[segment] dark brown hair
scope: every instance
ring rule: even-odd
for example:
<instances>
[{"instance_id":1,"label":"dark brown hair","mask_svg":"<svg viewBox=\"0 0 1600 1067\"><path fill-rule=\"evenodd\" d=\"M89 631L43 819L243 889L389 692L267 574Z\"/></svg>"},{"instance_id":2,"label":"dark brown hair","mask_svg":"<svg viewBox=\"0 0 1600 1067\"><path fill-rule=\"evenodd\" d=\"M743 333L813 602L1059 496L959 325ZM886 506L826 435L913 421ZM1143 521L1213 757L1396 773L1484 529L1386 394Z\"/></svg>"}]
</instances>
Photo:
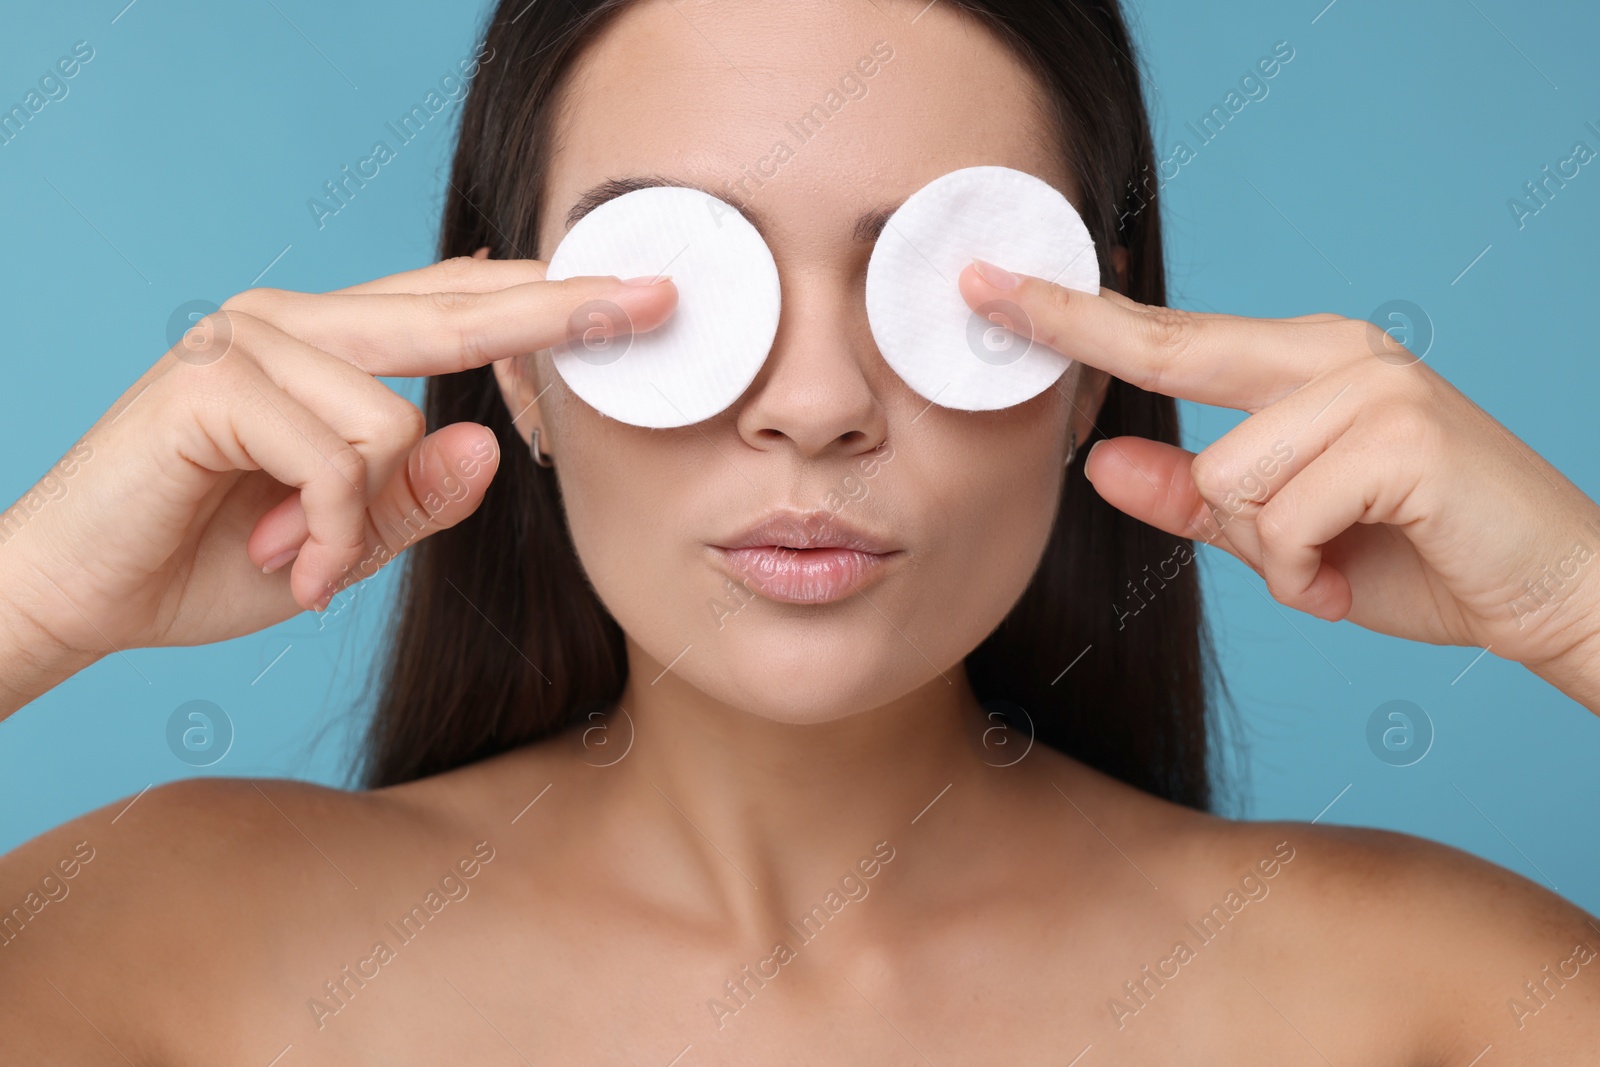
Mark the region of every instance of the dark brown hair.
<instances>
[{"instance_id":1,"label":"dark brown hair","mask_svg":"<svg viewBox=\"0 0 1600 1067\"><path fill-rule=\"evenodd\" d=\"M490 367L430 379L425 406L429 430L467 419L491 427L501 441L501 467L473 517L410 548L402 564L397 621L383 663L363 767L366 784L381 786L439 773L549 736L620 695L627 669L622 632L587 582L569 537L554 472L534 464L515 429ZM1128 434L1178 443L1176 402L1112 379L1094 431L1066 473L1058 520L1033 581L1003 623L965 660L972 686L987 707L1009 702L1026 710L1040 741L1150 793L1201 809L1212 806L1207 685L1215 670L1202 620L1199 583L1190 543L1136 521L1104 503L1083 475L1082 456L1094 440ZM1149 305L1166 303L1159 210L1150 180L1155 159L1134 49L1117 0L946 0L994 30L1040 78L1081 197L1078 207L1101 254L1101 282ZM447 193L439 249L441 257L465 255L487 245L497 259L533 255L555 102L565 73L580 50L629 0L506 1L492 14L485 38L488 57L468 92ZM1127 277L1120 286L1108 252L1116 244L1128 250Z\"/></svg>"}]
</instances>

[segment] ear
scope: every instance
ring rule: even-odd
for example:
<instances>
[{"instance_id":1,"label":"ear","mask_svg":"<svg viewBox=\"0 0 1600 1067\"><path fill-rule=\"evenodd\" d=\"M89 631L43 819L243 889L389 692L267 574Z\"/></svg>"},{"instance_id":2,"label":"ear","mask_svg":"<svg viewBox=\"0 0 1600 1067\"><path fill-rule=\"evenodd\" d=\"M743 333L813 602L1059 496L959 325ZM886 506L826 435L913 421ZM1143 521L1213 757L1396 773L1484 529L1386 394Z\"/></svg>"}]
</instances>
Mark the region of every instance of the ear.
<instances>
[{"instance_id":1,"label":"ear","mask_svg":"<svg viewBox=\"0 0 1600 1067\"><path fill-rule=\"evenodd\" d=\"M1129 257L1128 249L1120 244L1112 247L1110 252L1112 263L1116 273L1118 282L1116 290L1120 293L1125 293L1127 286L1127 281Z\"/></svg>"},{"instance_id":2,"label":"ear","mask_svg":"<svg viewBox=\"0 0 1600 1067\"><path fill-rule=\"evenodd\" d=\"M541 394L536 373L536 354L529 353L496 361L491 365L503 399L517 431L525 444L530 443L534 429L541 430L541 452L551 453L549 437L543 433L543 422L537 399Z\"/></svg>"},{"instance_id":3,"label":"ear","mask_svg":"<svg viewBox=\"0 0 1600 1067\"><path fill-rule=\"evenodd\" d=\"M503 399L513 420L516 429L525 444L530 444L533 430L541 430L541 451L549 452L549 443L543 432L543 422L536 398L541 395L536 374L536 356L532 352L524 355L496 361L491 365ZM474 259L489 259L491 248L485 245L473 253Z\"/></svg>"},{"instance_id":4,"label":"ear","mask_svg":"<svg viewBox=\"0 0 1600 1067\"><path fill-rule=\"evenodd\" d=\"M1082 374L1077 385L1077 407L1073 414L1074 433L1081 443L1094 431L1094 425L1099 417L1100 409L1104 402L1111 378L1107 371L1082 365Z\"/></svg>"},{"instance_id":5,"label":"ear","mask_svg":"<svg viewBox=\"0 0 1600 1067\"><path fill-rule=\"evenodd\" d=\"M1084 441L1093 430L1093 424L1097 420L1112 378L1106 371L1080 364L1081 371L1075 391L1076 409L1073 414L1073 427L1078 441ZM1125 246L1115 244L1110 250L1111 261L1117 276L1117 292L1125 292L1127 284L1129 253Z\"/></svg>"}]
</instances>

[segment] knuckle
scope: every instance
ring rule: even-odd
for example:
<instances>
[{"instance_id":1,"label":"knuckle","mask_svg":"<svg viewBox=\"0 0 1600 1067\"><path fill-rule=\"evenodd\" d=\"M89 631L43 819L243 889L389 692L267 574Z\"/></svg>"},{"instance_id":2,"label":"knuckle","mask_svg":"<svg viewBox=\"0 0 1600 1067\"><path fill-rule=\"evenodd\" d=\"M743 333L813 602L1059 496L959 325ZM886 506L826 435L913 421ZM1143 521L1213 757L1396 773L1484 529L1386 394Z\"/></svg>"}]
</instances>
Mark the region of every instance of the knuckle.
<instances>
[{"instance_id":1,"label":"knuckle","mask_svg":"<svg viewBox=\"0 0 1600 1067\"><path fill-rule=\"evenodd\" d=\"M1191 475L1199 494L1208 501L1216 501L1226 495L1232 488L1232 481L1230 471L1220 456L1207 451L1202 451L1192 460Z\"/></svg>"},{"instance_id":2,"label":"knuckle","mask_svg":"<svg viewBox=\"0 0 1600 1067\"><path fill-rule=\"evenodd\" d=\"M477 366L483 341L470 312L481 303L481 294L458 291L441 291L422 294L420 298L430 317L436 320L444 335L454 337L456 350L465 366Z\"/></svg>"},{"instance_id":3,"label":"knuckle","mask_svg":"<svg viewBox=\"0 0 1600 1067\"><path fill-rule=\"evenodd\" d=\"M1290 607L1299 607L1299 597L1286 582L1286 576L1275 567L1266 567L1260 572L1267 589L1268 594L1273 600Z\"/></svg>"},{"instance_id":4,"label":"knuckle","mask_svg":"<svg viewBox=\"0 0 1600 1067\"><path fill-rule=\"evenodd\" d=\"M1048 285L1043 288L1041 305L1036 305L1043 313L1042 317L1027 316L1025 331L1038 341L1048 347L1058 348L1070 316L1074 313L1077 300L1072 290L1067 287L1058 285Z\"/></svg>"},{"instance_id":5,"label":"knuckle","mask_svg":"<svg viewBox=\"0 0 1600 1067\"><path fill-rule=\"evenodd\" d=\"M1403 449L1410 454L1433 454L1442 442L1443 430L1439 422L1422 402L1408 398L1395 397L1380 405L1376 412L1385 435L1395 447Z\"/></svg>"},{"instance_id":6,"label":"knuckle","mask_svg":"<svg viewBox=\"0 0 1600 1067\"><path fill-rule=\"evenodd\" d=\"M1146 326L1149 342L1173 358L1184 356L1193 346L1196 332L1196 324L1192 315L1184 310L1158 306L1146 313Z\"/></svg>"},{"instance_id":7,"label":"knuckle","mask_svg":"<svg viewBox=\"0 0 1600 1067\"><path fill-rule=\"evenodd\" d=\"M221 310L243 312L260 315L264 313L280 300L283 291L270 288L251 288L231 296L221 304Z\"/></svg>"},{"instance_id":8,"label":"knuckle","mask_svg":"<svg viewBox=\"0 0 1600 1067\"><path fill-rule=\"evenodd\" d=\"M387 400L374 412L372 438L389 452L407 451L426 435L426 416L416 405L396 395L392 401Z\"/></svg>"},{"instance_id":9,"label":"knuckle","mask_svg":"<svg viewBox=\"0 0 1600 1067\"><path fill-rule=\"evenodd\" d=\"M432 312L444 315L455 315L474 306L479 298L479 294L453 290L446 290L421 294L426 306Z\"/></svg>"},{"instance_id":10,"label":"knuckle","mask_svg":"<svg viewBox=\"0 0 1600 1067\"><path fill-rule=\"evenodd\" d=\"M1072 288L1062 285L1048 285L1044 292L1046 306L1053 311L1060 312L1065 312L1078 302Z\"/></svg>"},{"instance_id":11,"label":"knuckle","mask_svg":"<svg viewBox=\"0 0 1600 1067\"><path fill-rule=\"evenodd\" d=\"M249 312L224 307L206 316L200 321L212 323L218 332L225 331L234 342L257 346L270 330L270 326L263 318Z\"/></svg>"},{"instance_id":12,"label":"knuckle","mask_svg":"<svg viewBox=\"0 0 1600 1067\"><path fill-rule=\"evenodd\" d=\"M1375 323L1367 320L1347 319L1342 321L1328 324L1341 338L1345 338L1353 350L1359 345L1374 353L1401 353L1405 348L1390 333Z\"/></svg>"},{"instance_id":13,"label":"knuckle","mask_svg":"<svg viewBox=\"0 0 1600 1067\"><path fill-rule=\"evenodd\" d=\"M184 381L227 383L231 389L247 378L250 367L254 366L264 326L260 321L238 312L219 310L203 317L191 327L166 356L185 365Z\"/></svg>"},{"instance_id":14,"label":"knuckle","mask_svg":"<svg viewBox=\"0 0 1600 1067\"><path fill-rule=\"evenodd\" d=\"M1277 498L1261 508L1255 520L1258 537L1263 543L1282 544L1292 535L1294 526L1293 516L1288 513L1282 503L1284 498Z\"/></svg>"},{"instance_id":15,"label":"knuckle","mask_svg":"<svg viewBox=\"0 0 1600 1067\"><path fill-rule=\"evenodd\" d=\"M416 405L401 398L399 404L395 409L393 421L408 448L422 439L427 433L427 422L425 413Z\"/></svg>"},{"instance_id":16,"label":"knuckle","mask_svg":"<svg viewBox=\"0 0 1600 1067\"><path fill-rule=\"evenodd\" d=\"M335 488L340 490L341 495L349 495L350 491L361 495L367 471L367 462L364 456L352 445L345 443L343 447L336 449L327 456L328 463L340 480L335 482ZM348 483L348 488L340 483Z\"/></svg>"},{"instance_id":17,"label":"knuckle","mask_svg":"<svg viewBox=\"0 0 1600 1067\"><path fill-rule=\"evenodd\" d=\"M1191 312L1162 306L1153 306L1143 316L1143 343L1154 349L1156 356L1149 370L1149 380L1138 384L1147 391L1162 392L1171 368L1191 355L1197 342L1200 326Z\"/></svg>"},{"instance_id":18,"label":"knuckle","mask_svg":"<svg viewBox=\"0 0 1600 1067\"><path fill-rule=\"evenodd\" d=\"M1388 395L1424 407L1437 408L1444 399L1440 394L1439 387L1444 380L1435 369L1421 360L1398 366L1392 364L1383 366L1382 370L1387 372L1378 387L1379 395Z\"/></svg>"}]
</instances>

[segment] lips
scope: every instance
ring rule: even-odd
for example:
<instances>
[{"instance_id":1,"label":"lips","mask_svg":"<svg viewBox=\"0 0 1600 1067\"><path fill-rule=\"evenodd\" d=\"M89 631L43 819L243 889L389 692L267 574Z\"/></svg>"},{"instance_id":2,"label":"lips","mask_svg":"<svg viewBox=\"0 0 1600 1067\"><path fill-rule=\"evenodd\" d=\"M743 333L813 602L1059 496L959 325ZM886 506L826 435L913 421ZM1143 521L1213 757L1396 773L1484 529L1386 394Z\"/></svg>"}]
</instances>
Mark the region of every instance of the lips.
<instances>
[{"instance_id":1,"label":"lips","mask_svg":"<svg viewBox=\"0 0 1600 1067\"><path fill-rule=\"evenodd\" d=\"M718 546L730 550L761 547L778 547L799 550L830 548L884 555L894 552L898 549L884 538L870 534L826 512L807 513L790 511L779 511L771 514Z\"/></svg>"},{"instance_id":2,"label":"lips","mask_svg":"<svg viewBox=\"0 0 1600 1067\"><path fill-rule=\"evenodd\" d=\"M888 540L824 512L806 513L786 510L771 514L711 549L752 591L776 601L801 604L823 604L847 598L882 577L888 565L904 553Z\"/></svg>"}]
</instances>

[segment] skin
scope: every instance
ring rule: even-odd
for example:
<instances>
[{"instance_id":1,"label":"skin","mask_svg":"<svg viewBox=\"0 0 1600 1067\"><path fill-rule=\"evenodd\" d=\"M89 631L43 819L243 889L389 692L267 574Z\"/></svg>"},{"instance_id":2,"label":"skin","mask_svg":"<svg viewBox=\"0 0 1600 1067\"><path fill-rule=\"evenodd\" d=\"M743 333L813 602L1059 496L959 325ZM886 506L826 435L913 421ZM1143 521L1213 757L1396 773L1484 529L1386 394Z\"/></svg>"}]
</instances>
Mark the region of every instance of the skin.
<instances>
[{"instance_id":1,"label":"skin","mask_svg":"<svg viewBox=\"0 0 1600 1067\"><path fill-rule=\"evenodd\" d=\"M1523 878L1443 845L1377 830L1220 820L1135 791L1039 745L1018 761L975 737L979 712L959 664L1023 591L1055 514L1063 451L1098 409L1105 375L1249 410L1253 417L1202 455L1122 437L1097 450L1087 470L1102 495L1150 523L1204 538L1258 568L1285 604L1421 640L1494 641L1494 596L1560 553L1594 507L1562 478L1520 479L1475 407L1430 372L1373 358L1371 334L1334 316L1271 322L1184 315L1023 280L1003 292L1026 309L1036 336L1082 363L1062 387L1000 414L929 409L875 354L859 293L871 244L852 237L855 219L958 167L991 162L1034 172L1077 196L1043 132L1029 75L1003 46L944 6L814 3L740 5L642 0L580 60L550 173L539 262L458 261L329 294L242 293L215 325L230 341L167 355L86 437L107 460L22 531L4 563L10 708L82 666L99 646L47 594L43 573L125 645L196 643L250 631L322 602L344 565L372 552L393 517L461 478L429 530L467 517L497 466L480 429L458 424L424 438L411 413L367 388L374 373L432 373L493 360L508 407L554 458L582 565L628 635L627 715L440 776L363 794L279 781L192 780L156 788L52 830L0 860L0 904L21 900L79 846L69 891L0 951L0 1051L7 1062L126 1063L957 1062L1206 1063L1469 1064L1583 1063L1600 1037L1600 958L1584 965L1519 1026L1506 1001L1600 937L1594 918ZM570 310L591 297L619 300L643 330L671 314L674 287L541 279L572 200L601 179L651 172L714 186L769 150L774 129L886 36L895 61L753 200L784 281L784 320L763 372L734 409L697 427L655 433L604 420L565 390L545 353ZM705 547L779 504L813 506L886 441L896 450L846 516L898 540L906 556L870 593L818 609L754 599L720 627L706 604L727 590ZM1517 639L1518 658L1594 710L1592 580ZM1383 468L1377 503L1319 541L1316 502L1369 497L1357 442L1415 433L1411 468ZM294 451L297 432L251 428L251 387L291 414L297 394L320 406L299 426L344 464L338 482ZM1264 444L1298 429L1295 466L1247 506L1224 499ZM724 992L783 939L795 954L741 1006ZM130 473L163 478L171 515L115 505ZM433 889L447 902L404 944L388 927ZM786 928L833 892L846 900L812 942ZM45 552L117 528L95 565ZM1235 910L1210 944L1188 929L1235 891ZM1332 487L1297 500L1286 488L1327 461ZM1344 384L1353 414L1303 427ZM974 306L1000 293L970 267L959 282ZM171 417L197 383L215 391L189 422ZM1124 990L1147 967L1170 976L1139 1002ZM1480 482L1459 500L1464 450ZM381 938L394 958L363 966ZM343 1005L322 987L344 979Z\"/></svg>"}]
</instances>

